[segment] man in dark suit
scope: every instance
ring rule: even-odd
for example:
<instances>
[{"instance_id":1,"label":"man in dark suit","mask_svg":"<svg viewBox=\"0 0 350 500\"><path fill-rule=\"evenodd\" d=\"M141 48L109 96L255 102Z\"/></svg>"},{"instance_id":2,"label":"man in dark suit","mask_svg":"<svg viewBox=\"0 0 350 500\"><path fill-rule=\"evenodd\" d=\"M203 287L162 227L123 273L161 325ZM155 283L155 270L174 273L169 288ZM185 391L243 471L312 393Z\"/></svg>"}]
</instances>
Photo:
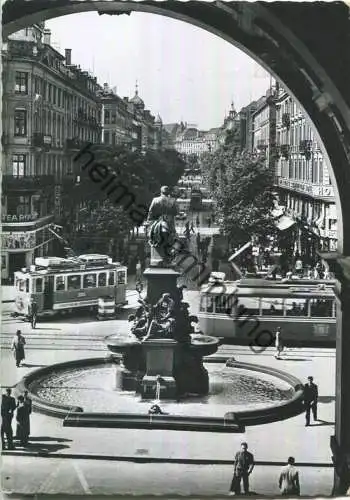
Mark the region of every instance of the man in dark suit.
<instances>
[{"instance_id":1,"label":"man in dark suit","mask_svg":"<svg viewBox=\"0 0 350 500\"><path fill-rule=\"evenodd\" d=\"M308 379L308 383L304 385L304 402L305 408L306 426L310 426L310 413L312 410L313 417L316 422L317 420L317 413L318 391L318 387L313 381L313 377L309 375Z\"/></svg>"},{"instance_id":2,"label":"man in dark suit","mask_svg":"<svg viewBox=\"0 0 350 500\"><path fill-rule=\"evenodd\" d=\"M13 440L12 421L15 409L16 409L16 403L15 398L11 396L11 389L7 387L6 392L7 393L2 395L1 408L1 415L2 419L1 426L1 434L2 448L5 449L5 435L7 440L8 449L14 449Z\"/></svg>"},{"instance_id":3,"label":"man in dark suit","mask_svg":"<svg viewBox=\"0 0 350 500\"><path fill-rule=\"evenodd\" d=\"M243 442L241 445L241 450L236 453L234 465L234 472L231 484L229 496L230 495L240 494L241 490L241 480L243 480L243 486L245 494L249 494L249 477L254 467L254 455L247 451L248 447L247 443Z\"/></svg>"}]
</instances>

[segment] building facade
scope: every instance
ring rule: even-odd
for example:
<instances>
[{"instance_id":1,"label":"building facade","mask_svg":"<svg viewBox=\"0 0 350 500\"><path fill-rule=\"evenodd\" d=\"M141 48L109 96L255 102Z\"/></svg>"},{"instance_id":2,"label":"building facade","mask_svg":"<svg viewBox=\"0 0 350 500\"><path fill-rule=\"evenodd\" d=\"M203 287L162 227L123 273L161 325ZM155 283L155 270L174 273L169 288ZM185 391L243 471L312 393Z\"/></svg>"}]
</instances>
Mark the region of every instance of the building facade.
<instances>
[{"instance_id":1,"label":"building facade","mask_svg":"<svg viewBox=\"0 0 350 500\"><path fill-rule=\"evenodd\" d=\"M264 96L255 103L255 110L252 114L252 150L255 151L264 152L267 164L269 165L272 170L275 170L276 154L276 102L278 90L278 87L271 87Z\"/></svg>"},{"instance_id":2,"label":"building facade","mask_svg":"<svg viewBox=\"0 0 350 500\"><path fill-rule=\"evenodd\" d=\"M41 256L50 252L53 236L48 229L51 222L62 215L62 183L68 181L73 182L76 175L73 158L85 142L101 142L101 105L97 96L98 80L71 63L71 51L66 49L64 57L51 46L50 31L41 24L20 31L9 38L2 51L3 71L3 108L2 112L3 130L2 143L3 147L2 246L2 279L12 277L14 270L33 264L35 256Z\"/></svg>"},{"instance_id":3,"label":"building facade","mask_svg":"<svg viewBox=\"0 0 350 500\"><path fill-rule=\"evenodd\" d=\"M110 89L106 82L99 94L102 105L102 143L115 146L122 145L127 145L133 150L140 150L145 151L146 149L157 150L162 149L162 131L163 125L159 114L156 119L145 107L144 102L138 94L138 89L136 88L134 97L130 99L126 97L122 98Z\"/></svg>"},{"instance_id":4,"label":"building facade","mask_svg":"<svg viewBox=\"0 0 350 500\"><path fill-rule=\"evenodd\" d=\"M280 205L285 206L285 214L292 219L291 230L294 234L295 250L301 255L315 259L317 249L335 251L337 246L337 218L334 193L329 174L329 166L315 137L312 126L300 107L288 94L284 89L280 86L276 105L277 109L276 134L277 157L276 170L276 185L278 192Z\"/></svg>"}]
</instances>

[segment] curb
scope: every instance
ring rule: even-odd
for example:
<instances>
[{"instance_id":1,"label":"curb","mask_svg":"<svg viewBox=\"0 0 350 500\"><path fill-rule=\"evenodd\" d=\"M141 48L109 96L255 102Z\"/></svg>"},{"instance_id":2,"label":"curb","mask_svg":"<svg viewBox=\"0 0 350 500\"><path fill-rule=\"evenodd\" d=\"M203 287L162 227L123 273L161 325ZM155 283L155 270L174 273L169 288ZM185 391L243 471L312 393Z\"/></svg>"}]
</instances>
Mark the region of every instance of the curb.
<instances>
[{"instance_id":1,"label":"curb","mask_svg":"<svg viewBox=\"0 0 350 500\"><path fill-rule=\"evenodd\" d=\"M118 461L118 462L149 463L164 463L190 465L222 465L233 466L235 461L231 460L195 459L170 458L152 457L119 456L91 454L87 453L78 454L41 452L11 451L2 450L2 456L24 456L50 458L70 459ZM334 468L334 463L320 463L298 462L298 467ZM286 461L255 461L255 466L272 466L281 467L286 465Z\"/></svg>"},{"instance_id":2,"label":"curb","mask_svg":"<svg viewBox=\"0 0 350 500\"><path fill-rule=\"evenodd\" d=\"M124 414L85 413L83 408L56 404L42 399L35 395L32 390L35 386L35 381L42 376L66 368L106 364L111 362L113 356L96 358L80 359L56 364L34 370L23 378L15 387L15 391L21 393L27 389L32 400L34 409L40 413L65 420L64 426L99 427L106 427L106 421L110 421L107 426L111 428L139 428L150 429L148 415L133 415L133 420L126 425ZM279 370L274 368L242 362L237 362L232 358L228 366L256 371L276 376L290 384L294 390L294 394L291 399L269 407L247 411L228 412L221 417L222 425L222 432L227 432L226 420L230 420L242 428L248 426L265 424L283 420L296 416L304 412L303 397L303 384L295 377ZM177 423L175 430L182 430ZM223 356L220 361L225 362ZM231 358L226 356L226 361ZM120 417L124 418L122 423Z\"/></svg>"}]
</instances>

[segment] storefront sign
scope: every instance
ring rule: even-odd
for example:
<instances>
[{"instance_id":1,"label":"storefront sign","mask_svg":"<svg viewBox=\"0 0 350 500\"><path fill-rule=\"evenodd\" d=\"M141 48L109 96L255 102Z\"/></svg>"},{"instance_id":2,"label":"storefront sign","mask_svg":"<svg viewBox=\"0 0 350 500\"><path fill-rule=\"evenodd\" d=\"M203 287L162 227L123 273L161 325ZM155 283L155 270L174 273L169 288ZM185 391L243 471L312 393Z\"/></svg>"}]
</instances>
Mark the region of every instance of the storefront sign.
<instances>
[{"instance_id":1,"label":"storefront sign","mask_svg":"<svg viewBox=\"0 0 350 500\"><path fill-rule=\"evenodd\" d=\"M16 215L18 214L10 215L2 215L2 222L5 223L11 223L28 222L33 221L37 219L39 214L36 212L30 214Z\"/></svg>"},{"instance_id":2,"label":"storefront sign","mask_svg":"<svg viewBox=\"0 0 350 500\"><path fill-rule=\"evenodd\" d=\"M35 232L15 232L11 233L2 233L2 249L33 249L36 245L36 239Z\"/></svg>"},{"instance_id":3,"label":"storefront sign","mask_svg":"<svg viewBox=\"0 0 350 500\"><path fill-rule=\"evenodd\" d=\"M315 185L309 182L297 181L289 179L278 177L278 185L285 187L289 189L304 193L311 194L316 197L333 197L334 193L333 186L327 185L329 186L323 186Z\"/></svg>"}]
</instances>

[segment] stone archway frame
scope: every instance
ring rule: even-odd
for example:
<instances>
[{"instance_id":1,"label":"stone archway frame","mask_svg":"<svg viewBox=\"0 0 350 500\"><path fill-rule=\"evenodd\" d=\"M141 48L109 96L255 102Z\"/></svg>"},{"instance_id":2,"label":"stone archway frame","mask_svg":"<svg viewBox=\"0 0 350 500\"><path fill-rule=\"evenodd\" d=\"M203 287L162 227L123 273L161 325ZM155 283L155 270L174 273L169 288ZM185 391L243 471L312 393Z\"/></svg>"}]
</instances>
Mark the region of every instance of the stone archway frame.
<instances>
[{"instance_id":1,"label":"stone archway frame","mask_svg":"<svg viewBox=\"0 0 350 500\"><path fill-rule=\"evenodd\" d=\"M99 0L7 0L3 5L3 30L4 36L36 22L68 14L95 10L101 14L129 14L134 11L158 14L187 22L215 34L244 51L282 82L286 89L302 106L316 128L325 157L329 159L331 179L334 187L338 217L338 251L345 256L350 256L350 47L349 7L343 2L219 2L212 2L167 0L160 2L148 0L135 1ZM350 328L350 281L338 264L340 256L328 256L338 270L336 276L340 284L339 298L341 306L337 319L337 361L336 444L332 447L336 466L334 491L344 495L350 483L350 397L347 390L350 377L350 336L342 334Z\"/></svg>"}]
</instances>

